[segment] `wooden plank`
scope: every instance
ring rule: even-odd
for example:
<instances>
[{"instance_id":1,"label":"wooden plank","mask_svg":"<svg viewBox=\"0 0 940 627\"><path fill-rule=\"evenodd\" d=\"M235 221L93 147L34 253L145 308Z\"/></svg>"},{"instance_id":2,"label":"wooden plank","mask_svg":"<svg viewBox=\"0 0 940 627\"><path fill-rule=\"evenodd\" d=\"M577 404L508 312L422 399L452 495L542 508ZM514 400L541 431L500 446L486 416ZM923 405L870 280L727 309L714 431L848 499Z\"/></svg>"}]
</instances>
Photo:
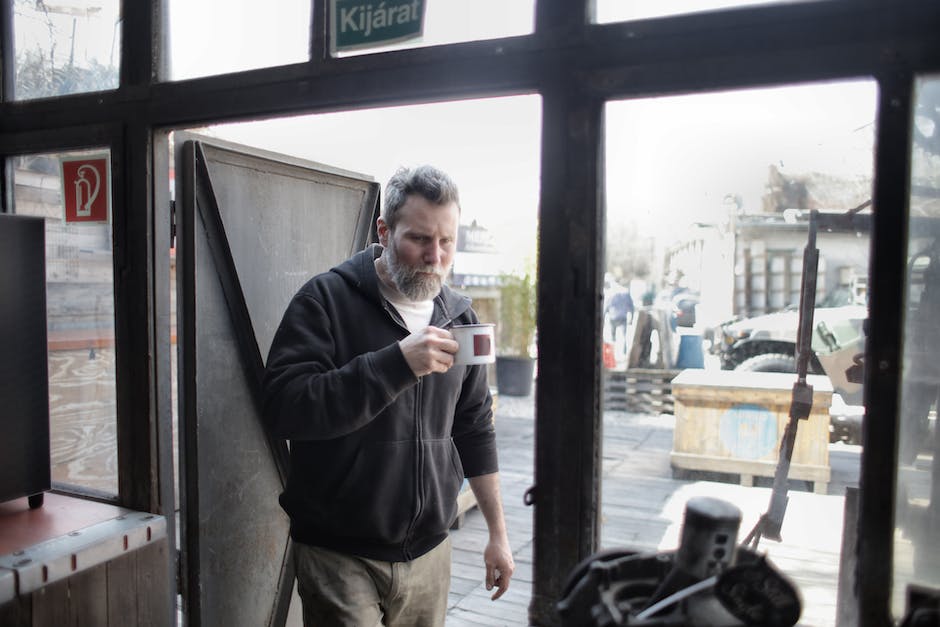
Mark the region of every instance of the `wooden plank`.
<instances>
[{"instance_id":1,"label":"wooden plank","mask_svg":"<svg viewBox=\"0 0 940 627\"><path fill-rule=\"evenodd\" d=\"M161 15L167 11L166 5L159 4L148 6L148 10L122 11L122 36L120 40L121 49L120 82L122 86L148 86L154 78L167 79L166 72L168 65L169 49L166 32L160 27L169 20L161 21Z\"/></svg>"},{"instance_id":2,"label":"wooden plank","mask_svg":"<svg viewBox=\"0 0 940 627\"><path fill-rule=\"evenodd\" d=\"M508 624L505 619L496 618L480 613L475 607L471 609L457 608L453 609L448 616L447 623L448 627L452 625L469 626L475 627L484 626L495 626L504 627Z\"/></svg>"},{"instance_id":3,"label":"wooden plank","mask_svg":"<svg viewBox=\"0 0 940 627\"><path fill-rule=\"evenodd\" d=\"M32 601L30 597L16 597L16 598L0 605L0 624L9 627L30 627L33 623Z\"/></svg>"},{"instance_id":4,"label":"wooden plank","mask_svg":"<svg viewBox=\"0 0 940 627\"><path fill-rule=\"evenodd\" d=\"M511 587L497 602L491 599L492 593L481 586L470 595L459 602L452 612L459 616L462 611L474 612L474 619L484 624L509 625L524 625L529 623L527 618L529 596L521 591Z\"/></svg>"},{"instance_id":5,"label":"wooden plank","mask_svg":"<svg viewBox=\"0 0 940 627\"><path fill-rule=\"evenodd\" d=\"M451 592L459 592L463 596L470 594L475 589L484 584L485 580L485 568L482 557L478 555L478 559L472 563L463 563L471 560L456 560L452 561L452 581Z\"/></svg>"},{"instance_id":6,"label":"wooden plank","mask_svg":"<svg viewBox=\"0 0 940 627\"><path fill-rule=\"evenodd\" d=\"M137 561L134 553L128 553L106 563L108 584L108 625L119 625L137 615Z\"/></svg>"},{"instance_id":7,"label":"wooden plank","mask_svg":"<svg viewBox=\"0 0 940 627\"><path fill-rule=\"evenodd\" d=\"M4 2L0 4L0 64L0 101L12 101L15 95L16 73L16 48L14 44L14 16L13 3ZM5 207L13 207L12 198L12 193L8 195L8 185L12 187L12 177L7 177L8 173L5 160L0 160L0 165L4 166L0 174L0 179L5 179L0 182L0 203Z\"/></svg>"},{"instance_id":8,"label":"wooden plank","mask_svg":"<svg viewBox=\"0 0 940 627\"><path fill-rule=\"evenodd\" d=\"M168 581L165 575L168 562L166 538L151 543L134 552L137 563L137 576L136 580L137 594L137 627L161 627L172 623L171 617L172 605L167 603L167 599L174 596L168 588Z\"/></svg>"},{"instance_id":9,"label":"wooden plank","mask_svg":"<svg viewBox=\"0 0 940 627\"><path fill-rule=\"evenodd\" d=\"M69 625L109 625L108 604L109 593L106 564L102 564L79 573L68 579L69 595Z\"/></svg>"},{"instance_id":10,"label":"wooden plank","mask_svg":"<svg viewBox=\"0 0 940 627\"><path fill-rule=\"evenodd\" d=\"M901 350L903 346L904 310L896 304L906 302L906 284L899 277L905 276L907 263L904 245L908 240L906 219L892 219L891 212L875 211L873 215L873 231L870 267L878 270L872 272L869 293L873 295L868 323L870 329L878 329L867 340L865 363L874 366L865 369L865 392L868 416L878 418L865 421L863 436L866 458L875 462L863 464L861 481L867 488L859 494L859 537L865 539L859 546L857 562L860 627L873 627L891 623L891 582L894 575L892 567L895 538L895 479L899 414L897 410L901 391ZM883 77L879 82L879 121L875 143L875 176L872 201L875 207L896 207L904 216L910 200L908 189L911 173L912 96L915 77L906 71Z\"/></svg>"},{"instance_id":11,"label":"wooden plank","mask_svg":"<svg viewBox=\"0 0 940 627\"><path fill-rule=\"evenodd\" d=\"M670 457L671 464L675 467L685 469L769 477L774 477L776 465L776 461L739 459L722 456L713 456L673 452ZM816 466L800 464L791 464L788 478L827 483L831 475L829 466Z\"/></svg>"},{"instance_id":12,"label":"wooden plank","mask_svg":"<svg viewBox=\"0 0 940 627\"><path fill-rule=\"evenodd\" d=\"M33 627L60 627L68 624L69 614L69 585L68 580L62 580L42 587L31 595L33 616Z\"/></svg>"},{"instance_id":13,"label":"wooden plank","mask_svg":"<svg viewBox=\"0 0 940 627\"><path fill-rule=\"evenodd\" d=\"M115 207L135 209L113 211L112 230L116 233L113 254L114 272L115 340L120 348L115 354L116 370L120 375L115 382L115 395L117 406L117 437L119 493L122 505L138 511L161 512L159 478L154 471L159 462L154 454L157 450L157 417L154 413L156 382L151 375L157 369L153 347L155 314L150 296L155 284L154 268L158 255L154 254L153 209L153 183L148 169L134 166L150 162L152 148L150 129L140 123L121 125L110 139L114 203Z\"/></svg>"},{"instance_id":14,"label":"wooden plank","mask_svg":"<svg viewBox=\"0 0 940 627\"><path fill-rule=\"evenodd\" d=\"M631 368L624 371L606 370L604 377L604 409L609 410L621 410L645 413L657 412L670 413L674 412L674 400L670 381L681 371L669 369L651 369Z\"/></svg>"},{"instance_id":15,"label":"wooden plank","mask_svg":"<svg viewBox=\"0 0 940 627\"><path fill-rule=\"evenodd\" d=\"M791 373L749 372L721 370L687 369L678 373L672 380L673 391L681 389L685 398L713 398L727 390L745 391L750 394L764 394L771 398L778 399L784 394L788 399L797 375ZM820 375L807 375L807 383L814 388L814 394L830 394L834 391L828 377Z\"/></svg>"},{"instance_id":16,"label":"wooden plank","mask_svg":"<svg viewBox=\"0 0 940 627\"><path fill-rule=\"evenodd\" d=\"M848 627L858 624L858 592L855 586L855 575L857 564L855 549L858 539L857 535L858 515L858 496L859 490L855 488L848 488L845 493L844 510L844 532L841 545L842 549L840 561L838 594L837 601L836 627Z\"/></svg>"},{"instance_id":17,"label":"wooden plank","mask_svg":"<svg viewBox=\"0 0 940 627\"><path fill-rule=\"evenodd\" d=\"M538 309L538 352L541 363L563 365L539 370L536 395L538 437L535 464L535 542L536 583L531 606L531 621L540 624L555 623L554 605L561 593L565 574L591 552L597 543L599 529L598 512L594 506L596 487L600 481L601 369L602 281L601 262L603 246L602 171L597 157L603 138L603 100L559 84L550 84L542 93L543 113L538 268L538 302L552 304Z\"/></svg>"},{"instance_id":18,"label":"wooden plank","mask_svg":"<svg viewBox=\"0 0 940 627\"><path fill-rule=\"evenodd\" d=\"M324 63L304 63L185 81L157 83L146 89L131 87L66 98L49 98L32 104L8 103L0 111L0 131L49 128L50 119L61 125L80 125L103 119L144 119L155 125L196 125L228 119L423 101L537 91L540 77L558 77L567 66L584 71L586 84L606 94L659 94L676 90L727 88L734 85L804 81L877 73L902 60L935 59L936 18L928 3L896 2L885 8L881 4L845 7L840 3L814 3L813 7L785 6L675 17L645 28L645 37L632 37L633 23L612 24L577 32L581 46L568 37L517 37L332 60ZM897 52L890 60L875 52L887 47ZM581 85L568 77L566 87L573 92ZM843 26L850 20L856 27L848 31ZM139 10L150 10L150 5L134 6ZM594 69L608 71L596 76Z\"/></svg>"}]
</instances>

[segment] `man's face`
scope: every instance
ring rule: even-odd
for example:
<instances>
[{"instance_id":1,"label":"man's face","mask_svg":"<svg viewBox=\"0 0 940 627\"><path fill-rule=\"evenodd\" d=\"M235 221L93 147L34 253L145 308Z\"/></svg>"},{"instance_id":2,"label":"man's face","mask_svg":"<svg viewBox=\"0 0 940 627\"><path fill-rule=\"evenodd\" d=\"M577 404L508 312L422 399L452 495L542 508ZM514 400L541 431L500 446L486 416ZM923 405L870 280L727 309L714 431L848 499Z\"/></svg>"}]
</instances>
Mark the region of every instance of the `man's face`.
<instances>
[{"instance_id":1,"label":"man's face","mask_svg":"<svg viewBox=\"0 0 940 627\"><path fill-rule=\"evenodd\" d=\"M408 298L415 301L426 300L436 296L453 263L460 210L455 202L437 206L419 195L410 195L398 213L398 220L393 231L380 217L377 224L380 243L386 248L384 254L390 275L399 291Z\"/></svg>"}]
</instances>

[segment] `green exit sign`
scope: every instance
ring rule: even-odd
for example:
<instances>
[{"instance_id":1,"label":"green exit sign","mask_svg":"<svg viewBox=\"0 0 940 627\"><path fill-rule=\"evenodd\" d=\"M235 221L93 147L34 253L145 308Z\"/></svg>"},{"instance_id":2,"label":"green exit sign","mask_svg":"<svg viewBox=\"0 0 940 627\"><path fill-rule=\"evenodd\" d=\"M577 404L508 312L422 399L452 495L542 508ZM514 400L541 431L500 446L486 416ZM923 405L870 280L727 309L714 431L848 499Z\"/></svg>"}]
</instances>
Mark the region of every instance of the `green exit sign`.
<instances>
[{"instance_id":1,"label":"green exit sign","mask_svg":"<svg viewBox=\"0 0 940 627\"><path fill-rule=\"evenodd\" d=\"M332 42L334 51L343 51L376 46L416 38L422 35L426 0L331 0L331 9Z\"/></svg>"}]
</instances>

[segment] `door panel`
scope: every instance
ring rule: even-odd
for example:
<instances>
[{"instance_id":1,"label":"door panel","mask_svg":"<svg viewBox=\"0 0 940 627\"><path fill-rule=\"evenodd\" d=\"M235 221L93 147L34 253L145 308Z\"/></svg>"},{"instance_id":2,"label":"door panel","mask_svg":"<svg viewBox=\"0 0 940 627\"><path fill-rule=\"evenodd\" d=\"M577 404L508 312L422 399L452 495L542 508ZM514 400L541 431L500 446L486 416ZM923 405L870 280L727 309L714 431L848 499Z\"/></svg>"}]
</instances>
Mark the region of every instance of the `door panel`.
<instances>
[{"instance_id":1,"label":"door panel","mask_svg":"<svg viewBox=\"0 0 940 627\"><path fill-rule=\"evenodd\" d=\"M176 133L177 167L180 399L182 557L187 619L190 625L280 625L285 622L293 589L293 574L289 561L288 519L276 502L286 474L287 443L268 439L260 421L260 386L264 359L286 305L297 289L312 275L330 268L372 240L378 200L378 185L366 177L315 164L187 134Z\"/></svg>"},{"instance_id":2,"label":"door panel","mask_svg":"<svg viewBox=\"0 0 940 627\"><path fill-rule=\"evenodd\" d=\"M248 154L203 143L202 147L220 212L247 304L252 316L261 355L266 358L275 331L286 306L297 289L316 272L325 271L364 246L374 225L373 211L379 187L363 179L335 173L321 165L292 160L276 161L270 153Z\"/></svg>"}]
</instances>

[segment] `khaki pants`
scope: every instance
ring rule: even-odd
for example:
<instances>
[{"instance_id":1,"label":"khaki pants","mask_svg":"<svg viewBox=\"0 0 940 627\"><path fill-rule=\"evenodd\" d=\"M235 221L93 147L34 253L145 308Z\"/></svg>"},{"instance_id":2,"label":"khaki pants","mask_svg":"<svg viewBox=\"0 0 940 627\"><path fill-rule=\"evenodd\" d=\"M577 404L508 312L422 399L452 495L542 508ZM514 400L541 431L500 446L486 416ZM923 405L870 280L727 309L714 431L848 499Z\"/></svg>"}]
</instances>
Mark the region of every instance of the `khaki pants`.
<instances>
[{"instance_id":1,"label":"khaki pants","mask_svg":"<svg viewBox=\"0 0 940 627\"><path fill-rule=\"evenodd\" d=\"M440 627L444 625L450 581L451 557L451 542L450 537L426 554L410 562L386 562L343 554L297 542L293 544L299 594L302 600L304 627L374 627L380 625L391 627Z\"/></svg>"}]
</instances>

